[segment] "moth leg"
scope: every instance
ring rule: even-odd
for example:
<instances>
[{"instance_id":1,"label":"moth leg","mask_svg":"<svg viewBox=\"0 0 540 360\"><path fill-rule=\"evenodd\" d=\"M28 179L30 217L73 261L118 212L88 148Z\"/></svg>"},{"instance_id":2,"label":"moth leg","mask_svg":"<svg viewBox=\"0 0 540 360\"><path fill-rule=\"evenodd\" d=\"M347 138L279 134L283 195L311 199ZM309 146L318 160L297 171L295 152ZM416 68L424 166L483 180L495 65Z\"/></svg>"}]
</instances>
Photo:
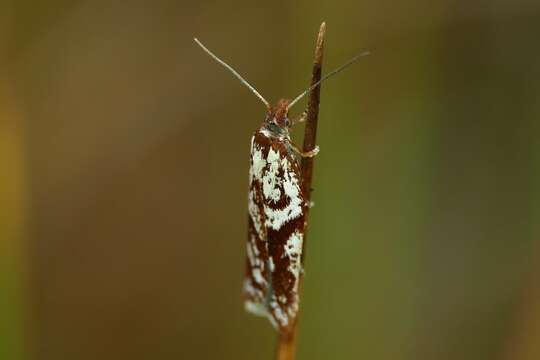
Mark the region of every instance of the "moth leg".
<instances>
[{"instance_id":1,"label":"moth leg","mask_svg":"<svg viewBox=\"0 0 540 360\"><path fill-rule=\"evenodd\" d=\"M299 155L302 157L313 157L319 153L319 148L318 146L314 146L316 147L310 151L306 152L304 152L297 147L296 145L291 142L289 144L292 149Z\"/></svg>"},{"instance_id":2,"label":"moth leg","mask_svg":"<svg viewBox=\"0 0 540 360\"><path fill-rule=\"evenodd\" d=\"M292 120L291 125L294 125L298 123L305 122L307 118L307 110L308 109L304 110L302 114L299 116L293 119Z\"/></svg>"}]
</instances>

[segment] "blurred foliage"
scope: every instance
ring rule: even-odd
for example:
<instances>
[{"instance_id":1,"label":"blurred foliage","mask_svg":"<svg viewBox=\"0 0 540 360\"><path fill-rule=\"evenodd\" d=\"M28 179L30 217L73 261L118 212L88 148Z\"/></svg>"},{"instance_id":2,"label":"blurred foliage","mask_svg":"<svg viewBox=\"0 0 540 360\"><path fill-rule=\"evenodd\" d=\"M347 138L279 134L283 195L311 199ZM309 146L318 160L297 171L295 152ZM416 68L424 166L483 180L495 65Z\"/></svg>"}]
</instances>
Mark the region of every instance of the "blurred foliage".
<instances>
[{"instance_id":1,"label":"blurred foliage","mask_svg":"<svg viewBox=\"0 0 540 360\"><path fill-rule=\"evenodd\" d=\"M327 72L358 52L369 48L373 54L323 85L319 129L320 152L315 163L313 207L307 247L305 288L300 325L299 359L537 359L539 355L540 312L538 222L540 211L539 181L540 51L534 44L540 29L540 4L536 1L407 1L187 2L28 1L6 2L0 17L0 153L2 172L0 190L0 359L233 359L272 358L275 333L265 321L244 313L240 302L246 231L246 196L249 136L264 118L264 108L247 90L191 43L195 35L237 69L270 100L294 96L308 85L316 32L322 19L328 23L325 68ZM301 126L292 134L301 144Z\"/></svg>"},{"instance_id":2,"label":"blurred foliage","mask_svg":"<svg viewBox=\"0 0 540 360\"><path fill-rule=\"evenodd\" d=\"M25 179L23 166L24 160L21 136L20 122L14 110L6 89L0 86L0 140L0 163L4 170L0 180L0 320L0 359L22 359L24 354L23 333L22 296L24 285L23 267L21 263L23 251L24 211L24 193Z\"/></svg>"}]
</instances>

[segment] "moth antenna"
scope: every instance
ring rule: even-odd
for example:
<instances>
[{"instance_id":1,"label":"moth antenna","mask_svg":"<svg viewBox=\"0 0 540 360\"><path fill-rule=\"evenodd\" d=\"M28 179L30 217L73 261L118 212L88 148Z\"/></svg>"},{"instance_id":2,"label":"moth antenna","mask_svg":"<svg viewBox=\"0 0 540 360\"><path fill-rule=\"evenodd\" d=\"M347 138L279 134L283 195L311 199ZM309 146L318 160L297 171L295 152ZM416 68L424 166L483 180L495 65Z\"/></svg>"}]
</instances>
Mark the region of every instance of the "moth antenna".
<instances>
[{"instance_id":1,"label":"moth antenna","mask_svg":"<svg viewBox=\"0 0 540 360\"><path fill-rule=\"evenodd\" d=\"M209 55L215 60L226 68L257 96L266 106L269 110L271 107L268 101L251 85L236 71L230 66L218 57L207 48L196 38L194 38L194 41Z\"/></svg>"},{"instance_id":2,"label":"moth antenna","mask_svg":"<svg viewBox=\"0 0 540 360\"><path fill-rule=\"evenodd\" d=\"M312 90L325 80L334 75L340 72L350 65L357 61L362 57L369 55L370 53L369 51L365 51L355 56L346 63L322 77L319 81L312 85L299 95L293 100L289 103L288 108L289 109L296 103Z\"/></svg>"}]
</instances>

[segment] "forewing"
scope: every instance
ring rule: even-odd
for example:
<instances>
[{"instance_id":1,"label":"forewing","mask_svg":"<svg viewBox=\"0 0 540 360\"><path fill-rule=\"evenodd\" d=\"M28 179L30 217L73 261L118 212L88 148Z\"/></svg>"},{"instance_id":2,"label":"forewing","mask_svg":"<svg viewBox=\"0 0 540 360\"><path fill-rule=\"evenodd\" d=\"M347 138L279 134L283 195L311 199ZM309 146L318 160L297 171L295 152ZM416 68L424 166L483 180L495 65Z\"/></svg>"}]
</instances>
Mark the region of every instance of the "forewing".
<instances>
[{"instance_id":1,"label":"forewing","mask_svg":"<svg viewBox=\"0 0 540 360\"><path fill-rule=\"evenodd\" d=\"M295 319L298 308L298 285L301 269L301 257L304 227L305 201L301 188L299 167L289 147L287 138L281 139L267 136L264 131L257 131L252 140L250 176L247 259L245 287L246 307L251 312L268 317L275 327L283 330Z\"/></svg>"},{"instance_id":2,"label":"forewing","mask_svg":"<svg viewBox=\"0 0 540 360\"><path fill-rule=\"evenodd\" d=\"M264 316L268 316L266 304L266 300L269 288L270 271L268 261L269 257L268 253L267 234L265 223L264 200L262 190L262 174L265 163L260 146L255 143L255 135L252 140L250 163L249 190L248 195L248 236L246 249L247 255L244 288L245 306L247 310L258 315Z\"/></svg>"}]
</instances>

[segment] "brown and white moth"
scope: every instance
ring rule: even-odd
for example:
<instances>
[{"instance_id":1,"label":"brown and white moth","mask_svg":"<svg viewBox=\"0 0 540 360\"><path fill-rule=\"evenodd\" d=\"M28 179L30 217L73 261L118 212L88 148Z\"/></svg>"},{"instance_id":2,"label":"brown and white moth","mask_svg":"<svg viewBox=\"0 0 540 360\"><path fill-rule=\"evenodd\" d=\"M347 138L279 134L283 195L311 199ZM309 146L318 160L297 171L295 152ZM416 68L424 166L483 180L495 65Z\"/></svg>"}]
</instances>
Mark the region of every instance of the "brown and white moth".
<instances>
[{"instance_id":1,"label":"brown and white moth","mask_svg":"<svg viewBox=\"0 0 540 360\"><path fill-rule=\"evenodd\" d=\"M251 142L248 205L248 232L246 273L244 287L246 309L250 312L268 317L275 327L283 329L295 318L298 308L298 287L300 275L303 238L304 234L306 201L301 184L301 174L297 156L313 156L318 152L318 148L309 153L302 153L292 143L288 132L289 120L287 116L289 102L281 99L274 108L270 108L265 120L253 136Z\"/></svg>"},{"instance_id":2,"label":"brown and white moth","mask_svg":"<svg viewBox=\"0 0 540 360\"><path fill-rule=\"evenodd\" d=\"M281 99L273 107L245 80L233 69L215 55L196 39L193 40L214 59L228 69L266 105L267 113L264 121L252 137L250 159L248 205L248 225L247 256L244 289L245 307L247 311L268 318L275 328L282 331L293 322L297 315L299 299L298 292L299 281L302 271L302 253L307 202L302 188L299 158L315 156L319 151L318 147L309 152L303 152L290 140L289 127L295 123L305 120L306 112L294 121L289 120L288 113L290 108L325 79L344 69L366 53L359 54L348 62L325 76L291 101Z\"/></svg>"}]
</instances>

